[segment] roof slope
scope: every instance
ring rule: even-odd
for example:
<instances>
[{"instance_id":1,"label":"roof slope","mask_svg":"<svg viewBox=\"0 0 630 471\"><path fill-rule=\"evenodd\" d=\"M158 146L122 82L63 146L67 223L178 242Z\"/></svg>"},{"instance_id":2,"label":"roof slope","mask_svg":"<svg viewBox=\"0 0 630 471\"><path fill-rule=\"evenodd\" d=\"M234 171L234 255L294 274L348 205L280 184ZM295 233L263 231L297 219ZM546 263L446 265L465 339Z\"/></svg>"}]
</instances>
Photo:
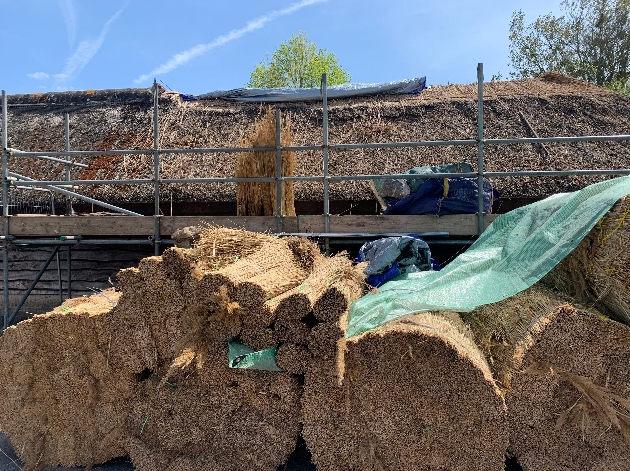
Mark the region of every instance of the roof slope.
<instances>
[{"instance_id":1,"label":"roof slope","mask_svg":"<svg viewBox=\"0 0 630 471\"><path fill-rule=\"evenodd\" d=\"M27 151L59 151L64 149L63 113L70 112L71 146L72 150L152 149L152 98L150 89L128 90L56 93L44 95L14 95L9 97L9 146ZM486 138L533 137L532 130L541 137L622 134L630 133L630 98L559 74L550 73L537 79L488 83L484 85L485 126ZM396 95L334 100L329 101L329 142L334 144L429 140L475 139L477 131L477 85L434 86L417 95ZM160 147L165 148L208 147L236 147L263 109L263 105L228 102L220 99L191 102L182 100L178 93L162 91L160 98ZM546 144L546 150L537 145L485 146L486 171L585 169L614 169L630 167L628 142L611 143ZM330 175L378 174L398 173L417 166L477 160L476 148L451 146L413 149L369 149L330 153ZM171 155L162 157L161 176L165 178L234 176L236 155L224 153ZM90 169L73 170L72 177L79 179L111 179L152 178L152 156L133 155L122 157L87 157L77 160L90 164ZM498 178L492 181L502 196L542 196L577 189L605 177L563 177L559 178ZM279 105L284 113L291 113L294 145L317 145L322 143L322 103L284 103ZM175 201L234 201L236 187L232 184L164 185L163 192ZM150 185L132 186L85 186L81 191L113 203L151 201L153 192ZM64 165L27 158L12 158L9 164L10 169L36 179L64 178ZM373 198L365 182L331 183L331 199L360 200ZM296 169L297 175L320 175L322 166L321 151L298 152ZM321 183L299 182L296 186L296 200L321 200L323 192Z\"/></svg>"}]
</instances>

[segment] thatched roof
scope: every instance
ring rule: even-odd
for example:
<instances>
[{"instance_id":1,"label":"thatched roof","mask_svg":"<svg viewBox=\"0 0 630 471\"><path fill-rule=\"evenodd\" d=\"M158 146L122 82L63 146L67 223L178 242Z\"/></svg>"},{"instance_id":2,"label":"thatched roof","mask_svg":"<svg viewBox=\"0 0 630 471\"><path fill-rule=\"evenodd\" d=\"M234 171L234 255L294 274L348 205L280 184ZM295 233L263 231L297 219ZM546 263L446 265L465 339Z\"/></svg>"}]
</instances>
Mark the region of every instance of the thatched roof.
<instances>
[{"instance_id":1,"label":"thatched roof","mask_svg":"<svg viewBox=\"0 0 630 471\"><path fill-rule=\"evenodd\" d=\"M9 96L9 146L27 151L59 151L64 149L63 113L70 112L71 146L73 150L152 149L152 96L150 90L138 89ZM486 83L484 87L486 138L533 137L532 129L541 137L626 134L630 131L630 98L590 84L553 73L534 79ZM434 86L417 95L395 95L333 100L329 102L330 144L461 139L475 139L477 131L477 85ZM162 91L160 98L160 147L165 148L205 147L236 147L261 113L263 105L228 102L220 99L187 102L174 92ZM545 149L538 145L485 146L486 171L585 169L614 169L630 167L628 142L612 143L547 144ZM356 150L330 153L330 175L399 173L416 166L477 160L476 147L450 147L441 148ZM161 168L162 178L234 176L236 154L204 154L164 155ZM88 157L76 160L90 164L90 169L73 170L72 177L79 179L152 178L152 156L135 155L123 157ZM578 189L598 179L593 177L563 177L559 178L494 179L493 183L503 196L541 196ZM322 103L285 103L279 105L284 113L291 113L294 145L322 144ZM189 185L164 185L162 193L177 202L235 201L235 185L231 184ZM153 201L152 185L85 187L82 191L92 196L115 203ZM64 178L64 166L58 163L37 161L32 158L12 158L9 169L36 179ZM366 182L331 183L331 199L364 200L373 198ZM296 169L297 175L320 175L322 166L321 151L298 152ZM296 186L296 200L321 200L323 191L320 183L298 182Z\"/></svg>"}]
</instances>

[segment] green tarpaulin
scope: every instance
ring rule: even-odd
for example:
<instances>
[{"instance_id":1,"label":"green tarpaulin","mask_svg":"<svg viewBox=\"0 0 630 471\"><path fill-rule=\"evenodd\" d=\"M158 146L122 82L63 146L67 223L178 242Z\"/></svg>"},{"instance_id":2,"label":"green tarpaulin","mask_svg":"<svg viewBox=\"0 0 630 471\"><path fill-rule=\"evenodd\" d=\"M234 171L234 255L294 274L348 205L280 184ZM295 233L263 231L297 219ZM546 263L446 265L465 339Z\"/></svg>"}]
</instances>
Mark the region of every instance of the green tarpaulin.
<instances>
[{"instance_id":1,"label":"green tarpaulin","mask_svg":"<svg viewBox=\"0 0 630 471\"><path fill-rule=\"evenodd\" d=\"M276 361L277 347L268 348L263 350L255 351L240 342L236 340L228 340L229 354L229 368L262 370L269 371L285 371L277 365Z\"/></svg>"}]
</instances>

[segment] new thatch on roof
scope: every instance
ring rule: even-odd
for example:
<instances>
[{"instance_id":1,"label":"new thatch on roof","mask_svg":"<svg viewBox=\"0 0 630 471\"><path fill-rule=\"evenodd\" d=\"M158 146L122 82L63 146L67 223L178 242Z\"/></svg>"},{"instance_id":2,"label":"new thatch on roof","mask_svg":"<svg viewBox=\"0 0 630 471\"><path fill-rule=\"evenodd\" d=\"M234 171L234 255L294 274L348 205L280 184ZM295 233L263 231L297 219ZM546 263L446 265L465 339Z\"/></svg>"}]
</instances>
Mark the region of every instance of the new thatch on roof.
<instances>
[{"instance_id":1,"label":"new thatch on roof","mask_svg":"<svg viewBox=\"0 0 630 471\"><path fill-rule=\"evenodd\" d=\"M152 99L150 90L70 92L37 95L9 95L9 146L26 151L60 151L64 149L63 113L70 112L70 145L74 150L152 149ZM484 92L486 138L571 136L626 134L630 123L630 98L590 84L552 73L536 79L485 83ZM477 131L477 85L434 86L416 95L385 95L373 97L331 100L329 104L329 141L334 144L459 139L475 139ZM191 102L183 100L178 93L162 91L160 97L160 148L234 147L251 128L255 120L264 110L261 105L229 102L219 99ZM485 146L486 171L627 168L630 154L627 142L535 145ZM416 166L468 161L476 162L476 147L441 147L354 150L330 153L330 175L399 173ZM233 153L164 155L161 161L161 177L234 177L236 157ZM73 170L72 177L80 179L113 179L152 178L152 156L133 155L110 157L85 157L77 160L90 164L90 168ZM577 177L543 178L496 178L492 182L503 196L546 196L558 192L575 190L604 177ZM295 145L317 145L322 143L322 103L285 103L279 105L283 114L290 113ZM235 184L172 184L162 186L162 194L176 202L236 201ZM80 191L113 203L153 201L153 185L136 186L88 186ZM21 157L10 159L9 169L36 179L63 178L64 165ZM374 198L366 182L331 183L331 199L368 200ZM322 151L303 151L296 154L296 175L321 175ZM295 182L295 200L321 200L324 191L320 182Z\"/></svg>"}]
</instances>

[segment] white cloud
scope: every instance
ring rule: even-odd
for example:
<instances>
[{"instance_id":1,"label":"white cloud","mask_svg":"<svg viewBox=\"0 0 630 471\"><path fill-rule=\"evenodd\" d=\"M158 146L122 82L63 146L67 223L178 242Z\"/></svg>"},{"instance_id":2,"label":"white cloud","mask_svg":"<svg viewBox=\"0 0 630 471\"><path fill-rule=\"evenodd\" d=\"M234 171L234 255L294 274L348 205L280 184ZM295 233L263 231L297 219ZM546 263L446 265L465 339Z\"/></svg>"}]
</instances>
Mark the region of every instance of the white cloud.
<instances>
[{"instance_id":1,"label":"white cloud","mask_svg":"<svg viewBox=\"0 0 630 471\"><path fill-rule=\"evenodd\" d=\"M67 59L65 68L62 73L54 75L55 79L62 81L67 79L80 72L91 60L101 47L110 28L122 13L125 9L127 5L125 5L112 16L105 24L98 38L91 40L85 40L80 42L72 55Z\"/></svg>"},{"instance_id":2,"label":"white cloud","mask_svg":"<svg viewBox=\"0 0 630 471\"><path fill-rule=\"evenodd\" d=\"M78 25L77 11L73 0L58 0L58 2L66 27L68 37L69 47L73 48L76 40Z\"/></svg>"},{"instance_id":3,"label":"white cloud","mask_svg":"<svg viewBox=\"0 0 630 471\"><path fill-rule=\"evenodd\" d=\"M31 78L39 80L45 80L49 78L49 74L44 72L37 72L28 74L26 75L30 78Z\"/></svg>"},{"instance_id":4,"label":"white cloud","mask_svg":"<svg viewBox=\"0 0 630 471\"><path fill-rule=\"evenodd\" d=\"M291 14L307 6L315 4L327 2L329 0L303 0L286 8L278 10L272 11L258 18L248 21L244 27L232 30L226 34L218 37L209 43L203 44L199 44L189 49L174 55L167 61L150 72L140 76L133 81L137 84L145 82L151 78L171 71L199 56L211 50L224 45L247 34L263 27L268 23L277 18Z\"/></svg>"}]
</instances>

